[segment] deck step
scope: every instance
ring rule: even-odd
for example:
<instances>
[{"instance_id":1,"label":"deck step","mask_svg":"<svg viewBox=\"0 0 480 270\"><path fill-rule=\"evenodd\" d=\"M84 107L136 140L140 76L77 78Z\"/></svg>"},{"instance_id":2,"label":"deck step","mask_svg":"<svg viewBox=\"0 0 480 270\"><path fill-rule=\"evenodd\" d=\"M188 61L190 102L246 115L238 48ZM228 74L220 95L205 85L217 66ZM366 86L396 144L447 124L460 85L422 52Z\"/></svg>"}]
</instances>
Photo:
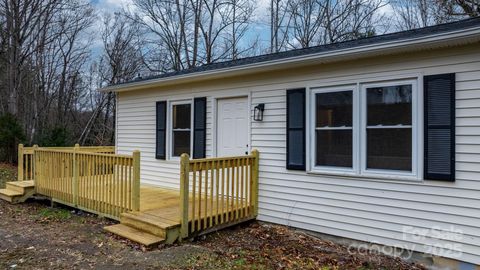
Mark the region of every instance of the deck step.
<instances>
[{"instance_id":1,"label":"deck step","mask_svg":"<svg viewBox=\"0 0 480 270\"><path fill-rule=\"evenodd\" d=\"M31 196L35 193L35 187L33 181L16 181L12 182L6 182L6 188L0 190L0 199L4 200L11 203L20 203L25 201Z\"/></svg>"},{"instance_id":2,"label":"deck step","mask_svg":"<svg viewBox=\"0 0 480 270\"><path fill-rule=\"evenodd\" d=\"M28 180L30 181L21 181L7 182L6 184L6 188L12 190L23 193L25 193L29 190L33 190L35 186L33 180Z\"/></svg>"},{"instance_id":3,"label":"deck step","mask_svg":"<svg viewBox=\"0 0 480 270\"><path fill-rule=\"evenodd\" d=\"M137 229L124 224L113 225L104 227L105 230L109 232L120 236L141 244L145 246L152 246L163 242L166 240L163 238Z\"/></svg>"},{"instance_id":4,"label":"deck step","mask_svg":"<svg viewBox=\"0 0 480 270\"><path fill-rule=\"evenodd\" d=\"M144 213L138 212L131 212L127 213L121 213L121 223L150 233L165 238L167 230L180 226L180 223L172 223L165 220L165 219Z\"/></svg>"},{"instance_id":5,"label":"deck step","mask_svg":"<svg viewBox=\"0 0 480 270\"><path fill-rule=\"evenodd\" d=\"M11 203L15 202L17 198L23 196L23 193L14 190L8 189L0 189L0 199L4 200Z\"/></svg>"}]
</instances>

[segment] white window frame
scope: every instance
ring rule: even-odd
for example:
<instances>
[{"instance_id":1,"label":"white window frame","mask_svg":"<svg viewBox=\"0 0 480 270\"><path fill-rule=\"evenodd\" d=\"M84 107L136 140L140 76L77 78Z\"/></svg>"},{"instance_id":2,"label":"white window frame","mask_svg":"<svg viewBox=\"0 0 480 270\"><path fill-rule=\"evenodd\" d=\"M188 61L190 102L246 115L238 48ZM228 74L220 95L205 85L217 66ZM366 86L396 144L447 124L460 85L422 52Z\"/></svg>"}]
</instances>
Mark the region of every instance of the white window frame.
<instances>
[{"instance_id":1,"label":"white window frame","mask_svg":"<svg viewBox=\"0 0 480 270\"><path fill-rule=\"evenodd\" d=\"M417 164L418 158L418 116L418 80L394 80L380 83L365 83L361 84L361 96L360 101L361 113L360 111L361 119L361 148L360 152L361 156L361 174L366 176L385 175L412 177L416 178L418 174L418 168ZM377 169L368 169L367 164L367 97L366 99L367 88L397 86L400 85L412 85L412 103L411 118L412 122L411 126L412 136L412 161L411 172L397 170Z\"/></svg>"},{"instance_id":2,"label":"white window frame","mask_svg":"<svg viewBox=\"0 0 480 270\"><path fill-rule=\"evenodd\" d=\"M309 111L310 131L310 140L311 144L310 159L309 157L311 171L318 172L335 172L349 174L353 175L357 173L358 169L358 121L358 117L355 117L355 113L358 109L358 93L356 85L347 85L345 86L340 86L320 88L310 88L310 107ZM316 161L316 94L323 93L345 92L350 91L352 92L352 160L352 168L331 166L316 166ZM342 128L332 128L338 130Z\"/></svg>"},{"instance_id":3,"label":"white window frame","mask_svg":"<svg viewBox=\"0 0 480 270\"><path fill-rule=\"evenodd\" d=\"M173 106L177 105L181 105L190 104L191 115L190 128L190 150L189 155L192 156L193 146L193 121L194 121L193 117L194 115L193 100L189 99L190 100L183 100L169 101L167 116L167 121L168 127L167 125L168 136L167 134L168 142L167 146L168 151L168 155L167 155L169 160L178 160L181 158L178 156L173 156L173 132L176 131L182 131L180 130L186 131L186 129L173 129Z\"/></svg>"},{"instance_id":4,"label":"white window frame","mask_svg":"<svg viewBox=\"0 0 480 270\"><path fill-rule=\"evenodd\" d=\"M308 149L307 153L309 162L307 163L309 173L320 174L362 177L401 180L406 180L421 181L420 171L422 170L422 164L418 164L422 159L423 152L419 150L423 147L422 126L423 122L422 119L423 115L420 105L423 104L423 90L420 86L422 82L421 77L412 76L407 79L398 79L390 78L387 80L379 82L371 81L363 81L344 85L321 87L309 87L308 103L309 107L307 117L308 128L307 132L308 140ZM367 88L412 84L412 172L394 170L370 169L366 169L366 144L367 140L366 133L366 118L367 114L366 91ZM336 92L339 91L353 91L353 109L352 159L353 163L351 168L327 166L316 166L316 143L315 132L316 128L315 117L316 106L315 94L319 93Z\"/></svg>"}]
</instances>

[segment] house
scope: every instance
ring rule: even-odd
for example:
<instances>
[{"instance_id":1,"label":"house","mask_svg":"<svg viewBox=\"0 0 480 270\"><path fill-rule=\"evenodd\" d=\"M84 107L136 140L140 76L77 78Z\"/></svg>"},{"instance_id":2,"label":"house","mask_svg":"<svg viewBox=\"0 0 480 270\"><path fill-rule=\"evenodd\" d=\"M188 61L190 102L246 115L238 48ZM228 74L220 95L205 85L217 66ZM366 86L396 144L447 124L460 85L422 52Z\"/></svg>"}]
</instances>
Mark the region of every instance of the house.
<instances>
[{"instance_id":1,"label":"house","mask_svg":"<svg viewBox=\"0 0 480 270\"><path fill-rule=\"evenodd\" d=\"M179 189L179 159L183 152L194 158L234 156L244 155L254 149L259 150L259 199L258 220L286 225L340 238L392 247L407 253L411 251L452 259L461 263L480 264L480 17L457 22L327 45L258 56L213 64L109 86L100 91L112 91L117 94L116 147L118 153L129 153L137 148L142 152L140 178L142 183Z\"/></svg>"}]
</instances>

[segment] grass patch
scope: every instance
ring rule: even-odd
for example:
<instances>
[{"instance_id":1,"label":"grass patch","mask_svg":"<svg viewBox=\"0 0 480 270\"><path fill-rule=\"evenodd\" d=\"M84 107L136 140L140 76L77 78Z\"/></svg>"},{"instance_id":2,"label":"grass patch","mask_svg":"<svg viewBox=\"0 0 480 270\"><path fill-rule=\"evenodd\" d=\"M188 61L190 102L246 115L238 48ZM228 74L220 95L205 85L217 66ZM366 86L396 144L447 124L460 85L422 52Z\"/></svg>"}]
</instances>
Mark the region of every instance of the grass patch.
<instances>
[{"instance_id":1,"label":"grass patch","mask_svg":"<svg viewBox=\"0 0 480 270\"><path fill-rule=\"evenodd\" d=\"M42 208L38 214L39 219L44 222L53 221L62 221L69 220L72 216L70 212L70 211L64 209L44 208L43 210Z\"/></svg>"},{"instance_id":2,"label":"grass patch","mask_svg":"<svg viewBox=\"0 0 480 270\"><path fill-rule=\"evenodd\" d=\"M6 184L6 182L15 181L16 181L17 177L17 167L14 166L9 164L0 163L0 188L5 188Z\"/></svg>"}]
</instances>

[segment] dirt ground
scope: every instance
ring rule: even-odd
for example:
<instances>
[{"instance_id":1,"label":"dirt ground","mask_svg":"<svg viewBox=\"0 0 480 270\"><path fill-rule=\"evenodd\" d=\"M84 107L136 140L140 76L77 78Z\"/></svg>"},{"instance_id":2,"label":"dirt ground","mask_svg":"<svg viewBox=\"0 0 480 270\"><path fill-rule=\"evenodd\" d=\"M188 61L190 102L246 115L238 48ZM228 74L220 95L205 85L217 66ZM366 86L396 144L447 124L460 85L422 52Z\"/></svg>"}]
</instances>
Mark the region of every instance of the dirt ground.
<instances>
[{"instance_id":1,"label":"dirt ground","mask_svg":"<svg viewBox=\"0 0 480 270\"><path fill-rule=\"evenodd\" d=\"M346 247L314 238L285 227L255 222L238 226L205 236L192 242L188 241L181 244L157 247L148 250L131 242L103 232L102 227L113 222L93 215L61 207L50 208L47 202L29 201L23 204L13 205L0 201L0 269L7 269L324 269L424 269L420 266L407 263L400 260L381 255L364 256L359 254L349 254Z\"/></svg>"},{"instance_id":2,"label":"dirt ground","mask_svg":"<svg viewBox=\"0 0 480 270\"><path fill-rule=\"evenodd\" d=\"M241 225L202 237L193 241L186 241L180 244L156 247L149 250L132 242L104 232L102 228L115 222L76 210L59 206L52 208L48 201L40 201L30 200L22 204L13 205L0 200L0 269L319 269L323 270L338 269L425 269L421 266L410 264L401 260L379 255L350 254L347 247L314 238L286 227L256 222ZM10 165L0 164L0 186L8 181L15 180L16 168Z\"/></svg>"}]
</instances>

